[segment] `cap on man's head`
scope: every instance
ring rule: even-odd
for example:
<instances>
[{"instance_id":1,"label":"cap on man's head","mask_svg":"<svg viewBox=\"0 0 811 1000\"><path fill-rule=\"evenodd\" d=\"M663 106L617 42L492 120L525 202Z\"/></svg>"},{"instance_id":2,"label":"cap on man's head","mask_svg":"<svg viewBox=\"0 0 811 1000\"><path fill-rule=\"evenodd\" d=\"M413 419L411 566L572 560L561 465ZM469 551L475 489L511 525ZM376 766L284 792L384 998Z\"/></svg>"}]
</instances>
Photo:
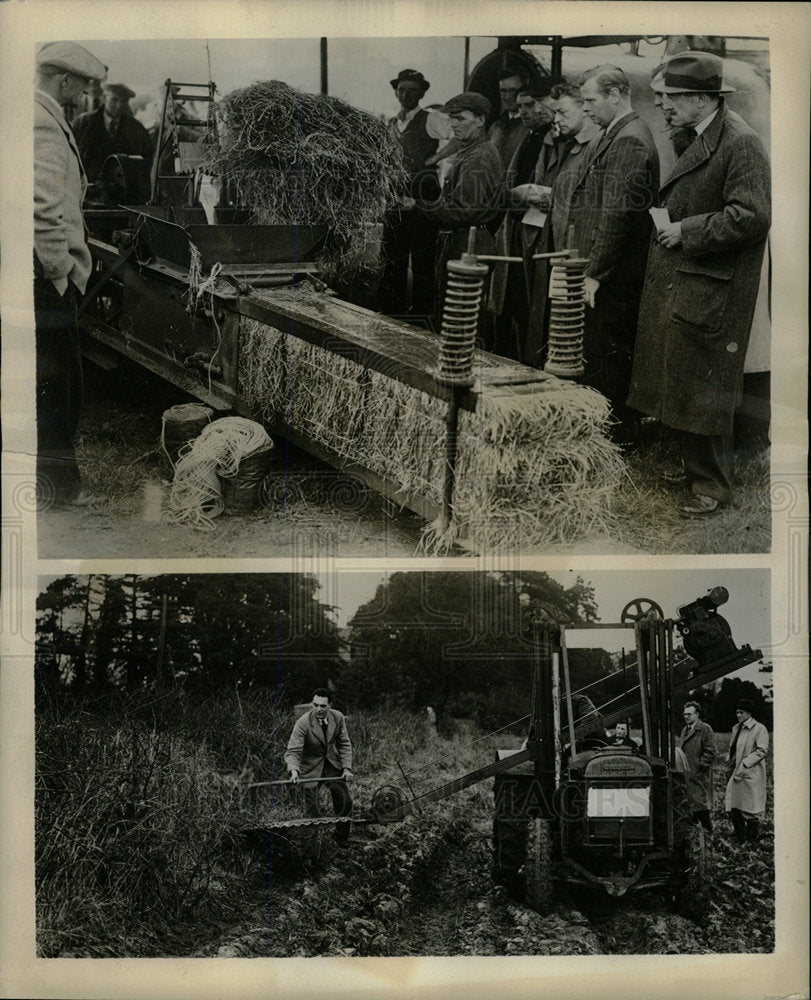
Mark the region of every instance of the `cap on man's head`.
<instances>
[{"instance_id":1,"label":"cap on man's head","mask_svg":"<svg viewBox=\"0 0 811 1000\"><path fill-rule=\"evenodd\" d=\"M736 711L745 711L751 714L754 709L754 705L752 700L743 698L738 701L736 707Z\"/></svg>"},{"instance_id":2,"label":"cap on man's head","mask_svg":"<svg viewBox=\"0 0 811 1000\"><path fill-rule=\"evenodd\" d=\"M122 83L106 83L102 85L102 90L106 93L111 93L123 100L129 101L136 96L134 91Z\"/></svg>"},{"instance_id":3,"label":"cap on man's head","mask_svg":"<svg viewBox=\"0 0 811 1000\"><path fill-rule=\"evenodd\" d=\"M445 104L444 109L445 113L449 113L467 110L475 115L485 117L490 113L492 106L490 101L482 95L476 92L464 92L453 97Z\"/></svg>"},{"instance_id":4,"label":"cap on man's head","mask_svg":"<svg viewBox=\"0 0 811 1000\"><path fill-rule=\"evenodd\" d=\"M107 67L84 47L74 42L53 42L47 44L37 53L36 60L37 70L49 66L87 79L102 81L107 77Z\"/></svg>"},{"instance_id":5,"label":"cap on man's head","mask_svg":"<svg viewBox=\"0 0 811 1000\"><path fill-rule=\"evenodd\" d=\"M709 52L694 52L689 50L673 56L663 64L664 81L660 89L665 93L700 93L713 94L734 92L735 88L723 85L723 62L721 58Z\"/></svg>"},{"instance_id":6,"label":"cap on man's head","mask_svg":"<svg viewBox=\"0 0 811 1000\"><path fill-rule=\"evenodd\" d=\"M399 83L404 82L417 83L422 89L422 93L425 93L429 88L431 84L427 81L422 73L413 69L404 69L399 72L397 77L389 82L395 91Z\"/></svg>"}]
</instances>

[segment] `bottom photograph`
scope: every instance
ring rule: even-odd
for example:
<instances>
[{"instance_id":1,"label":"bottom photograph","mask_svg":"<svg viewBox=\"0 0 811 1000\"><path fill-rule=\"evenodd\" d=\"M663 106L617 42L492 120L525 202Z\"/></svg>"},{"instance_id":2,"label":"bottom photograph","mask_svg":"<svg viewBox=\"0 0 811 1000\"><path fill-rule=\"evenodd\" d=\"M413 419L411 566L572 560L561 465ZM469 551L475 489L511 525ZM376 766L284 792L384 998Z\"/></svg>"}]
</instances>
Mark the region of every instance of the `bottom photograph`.
<instances>
[{"instance_id":1,"label":"bottom photograph","mask_svg":"<svg viewBox=\"0 0 811 1000\"><path fill-rule=\"evenodd\" d=\"M35 680L37 954L43 958L594 955L763 953L774 951L774 795L770 739L773 726L770 583L766 569L557 572L348 571L277 574L68 575L39 578Z\"/></svg>"}]
</instances>

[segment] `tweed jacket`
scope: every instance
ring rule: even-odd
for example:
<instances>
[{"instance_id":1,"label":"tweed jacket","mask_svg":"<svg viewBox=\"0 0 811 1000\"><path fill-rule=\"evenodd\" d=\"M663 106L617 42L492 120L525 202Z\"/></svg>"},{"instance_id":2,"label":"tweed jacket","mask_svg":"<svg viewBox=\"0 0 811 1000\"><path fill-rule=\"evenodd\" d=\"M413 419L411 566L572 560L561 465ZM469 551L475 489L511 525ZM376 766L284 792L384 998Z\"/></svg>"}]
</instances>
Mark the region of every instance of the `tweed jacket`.
<instances>
[{"instance_id":1,"label":"tweed jacket","mask_svg":"<svg viewBox=\"0 0 811 1000\"><path fill-rule=\"evenodd\" d=\"M689 766L687 778L687 790L691 807L694 811L711 810L713 806L712 795L712 767L716 752L713 730L708 724L698 720L691 733L685 725L678 739L678 745L686 756Z\"/></svg>"},{"instance_id":2,"label":"tweed jacket","mask_svg":"<svg viewBox=\"0 0 811 1000\"><path fill-rule=\"evenodd\" d=\"M722 435L731 433L756 302L766 239L771 222L769 161L762 143L752 129L721 106L709 126L681 155L661 188L660 204L667 209L671 220L682 222L682 246L674 250L651 244L641 305L629 405L676 429L703 435Z\"/></svg>"},{"instance_id":3,"label":"tweed jacket","mask_svg":"<svg viewBox=\"0 0 811 1000\"><path fill-rule=\"evenodd\" d=\"M327 736L325 742L322 724L318 720L313 709L299 717L294 725L287 747L284 759L288 770L298 770L301 778L322 777L326 761L338 770L347 769L352 770L352 747L343 713L331 708L327 712Z\"/></svg>"},{"instance_id":4,"label":"tweed jacket","mask_svg":"<svg viewBox=\"0 0 811 1000\"><path fill-rule=\"evenodd\" d=\"M496 119L487 131L487 137L495 147L500 156L502 163L502 169L510 164L518 147L529 132L527 127L519 117L512 118L506 110Z\"/></svg>"},{"instance_id":5,"label":"tweed jacket","mask_svg":"<svg viewBox=\"0 0 811 1000\"><path fill-rule=\"evenodd\" d=\"M751 813L760 813L765 810L767 790L767 781L765 760L769 746L769 735L765 726L751 717L733 729L732 737L734 741L735 730L741 728L736 745L734 759L728 756L727 771L732 773L728 780L725 797L725 812L734 808Z\"/></svg>"},{"instance_id":6,"label":"tweed jacket","mask_svg":"<svg viewBox=\"0 0 811 1000\"><path fill-rule=\"evenodd\" d=\"M143 157L147 165L151 165L154 151L152 141L147 131L139 121L130 115L121 116L118 134L113 137L108 132L104 117L104 107L78 116L71 124L87 175L91 183L98 181L104 163L110 155L119 154L138 156Z\"/></svg>"},{"instance_id":7,"label":"tweed jacket","mask_svg":"<svg viewBox=\"0 0 811 1000\"><path fill-rule=\"evenodd\" d=\"M654 139L647 125L632 111L615 123L609 132L594 138L580 158L578 171L569 180L571 192L553 191L554 233L566 233L569 225L574 224L574 247L589 260L587 275L610 287L615 294L627 298L639 293L643 280L652 224L648 210L656 204L659 182L659 161Z\"/></svg>"},{"instance_id":8,"label":"tweed jacket","mask_svg":"<svg viewBox=\"0 0 811 1000\"><path fill-rule=\"evenodd\" d=\"M87 184L79 152L72 132L58 103L43 91L36 91L34 109L34 253L44 276L52 281L67 277L83 294L92 269L92 264L81 207Z\"/></svg>"}]
</instances>

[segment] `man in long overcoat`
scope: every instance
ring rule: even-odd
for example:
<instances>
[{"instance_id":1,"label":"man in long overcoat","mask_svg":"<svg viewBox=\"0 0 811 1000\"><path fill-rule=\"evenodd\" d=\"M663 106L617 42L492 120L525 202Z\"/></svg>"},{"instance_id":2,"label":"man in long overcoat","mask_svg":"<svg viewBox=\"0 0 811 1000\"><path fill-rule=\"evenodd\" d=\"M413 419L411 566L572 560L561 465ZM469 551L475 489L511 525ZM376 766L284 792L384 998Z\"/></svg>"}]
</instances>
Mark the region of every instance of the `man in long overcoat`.
<instances>
[{"instance_id":1,"label":"man in long overcoat","mask_svg":"<svg viewBox=\"0 0 811 1000\"><path fill-rule=\"evenodd\" d=\"M62 109L76 106L92 81L105 79L105 66L85 48L73 42L53 42L42 47L37 55L37 73L34 112L34 305L36 345L37 463L37 490L41 503L86 505L90 498L81 490L81 480L74 444L82 403L83 377L77 310L79 298L84 292L93 267L81 209L87 182L74 136Z\"/></svg>"},{"instance_id":2,"label":"man in long overcoat","mask_svg":"<svg viewBox=\"0 0 811 1000\"><path fill-rule=\"evenodd\" d=\"M700 720L700 707L697 702L691 701L684 704L683 715L685 724L678 739L678 744L687 758L689 769L686 779L687 795L694 819L700 822L711 833L713 828L711 816L713 805L713 780L712 768L716 753L713 729L708 724Z\"/></svg>"},{"instance_id":3,"label":"man in long overcoat","mask_svg":"<svg viewBox=\"0 0 811 1000\"><path fill-rule=\"evenodd\" d=\"M682 53L665 63L662 101L674 128L693 128L696 135L678 158L660 193L660 205L667 209L670 221L659 229L651 245L640 312L629 405L679 432L685 480L694 495L679 508L684 517L707 517L718 513L732 498L732 430L759 283L765 243L770 224L770 170L766 151L754 131L727 111L722 96L732 89L723 85L723 61L709 53ZM681 470L664 474L668 482L677 480Z\"/></svg>"},{"instance_id":4,"label":"man in long overcoat","mask_svg":"<svg viewBox=\"0 0 811 1000\"><path fill-rule=\"evenodd\" d=\"M303 788L305 811L308 816L319 816L318 800L319 778L341 778L327 783L336 816L350 816L353 805L347 782L352 778L352 746L343 714L329 706L330 692L324 688L314 691L311 709L297 719L289 739L284 759L293 783L306 782ZM337 824L335 838L338 843L345 844L349 837L350 827L349 822Z\"/></svg>"},{"instance_id":5,"label":"man in long overcoat","mask_svg":"<svg viewBox=\"0 0 811 1000\"><path fill-rule=\"evenodd\" d=\"M559 205L561 192L553 192L553 223L556 233L566 234L570 225L574 226L573 248L589 260L586 272L587 304L584 337L585 372L582 381L600 391L611 402L613 414L620 424L615 432L618 440L632 439L636 420L624 405L629 385L637 319L652 224L648 210L656 203L659 183L659 157L651 131L631 107L629 80L620 68L602 64L581 75L579 84L584 113L603 130L602 135L579 161L580 171L570 180L570 196Z\"/></svg>"},{"instance_id":6,"label":"man in long overcoat","mask_svg":"<svg viewBox=\"0 0 811 1000\"><path fill-rule=\"evenodd\" d=\"M766 807L767 780L765 759L769 749L769 735L765 726L753 718L754 705L750 699L740 699L736 711L737 724L733 729L727 761L727 784L725 798L725 810L729 815L738 841L756 843L759 837L760 821Z\"/></svg>"}]
</instances>

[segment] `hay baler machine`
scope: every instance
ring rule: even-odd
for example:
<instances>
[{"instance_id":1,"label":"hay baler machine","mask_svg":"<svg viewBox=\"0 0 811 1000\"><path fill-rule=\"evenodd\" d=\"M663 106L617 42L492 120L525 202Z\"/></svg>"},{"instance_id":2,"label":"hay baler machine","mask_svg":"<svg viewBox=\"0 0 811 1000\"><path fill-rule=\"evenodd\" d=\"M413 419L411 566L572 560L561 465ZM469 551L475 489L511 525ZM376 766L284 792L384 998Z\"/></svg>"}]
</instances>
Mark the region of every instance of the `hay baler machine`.
<instances>
[{"instance_id":1,"label":"hay baler machine","mask_svg":"<svg viewBox=\"0 0 811 1000\"><path fill-rule=\"evenodd\" d=\"M531 704L527 736L521 749L498 751L495 761L422 794L412 794L407 772L401 772L408 792L398 785L385 785L372 796L370 809L352 819L360 823L393 823L481 781L494 777L494 877L541 914L552 909L557 884L578 886L620 897L632 891L657 888L669 894L679 911L698 920L705 914L709 899L708 847L702 826L693 821L686 794L685 775L678 763L672 719L674 707L688 692L763 658L760 650L734 644L728 623L717 612L729 594L718 586L679 610L679 619L665 619L660 606L642 597L627 604L618 623L590 624L576 629L624 629L634 632L635 670L624 670L622 690L595 706L597 686L606 684L607 677L578 690L573 688L564 628L531 608L527 628L532 650ZM610 745L606 728L631 716L640 721L643 742L637 748ZM691 674L674 663L674 633L681 635L696 665ZM270 821L269 829L339 822L334 818Z\"/></svg>"},{"instance_id":2,"label":"hay baler machine","mask_svg":"<svg viewBox=\"0 0 811 1000\"><path fill-rule=\"evenodd\" d=\"M320 256L331 235L327 225L256 225L246 207L194 203L203 193L198 160L178 135L186 119L170 113L174 101L196 86L166 82L167 105L152 174L152 202L87 212L94 269L79 321L92 342L85 353L103 367L113 367L119 353L178 386L222 415L232 412L263 424L268 430L342 474L348 474L430 523L422 541L428 551L446 551L456 540L470 539L474 548L568 542L608 517L607 497L622 475L622 458L607 438L609 408L593 392L556 376L573 373L562 370L541 371L475 348L476 315L484 306L483 281L489 269L471 252L449 264L449 292L440 336L340 299L320 280ZM573 300L552 310L568 332L572 310L582 313L582 299L562 282L563 296ZM578 461L571 447L575 440L589 461ZM213 100L214 85L203 91Z\"/></svg>"}]
</instances>

